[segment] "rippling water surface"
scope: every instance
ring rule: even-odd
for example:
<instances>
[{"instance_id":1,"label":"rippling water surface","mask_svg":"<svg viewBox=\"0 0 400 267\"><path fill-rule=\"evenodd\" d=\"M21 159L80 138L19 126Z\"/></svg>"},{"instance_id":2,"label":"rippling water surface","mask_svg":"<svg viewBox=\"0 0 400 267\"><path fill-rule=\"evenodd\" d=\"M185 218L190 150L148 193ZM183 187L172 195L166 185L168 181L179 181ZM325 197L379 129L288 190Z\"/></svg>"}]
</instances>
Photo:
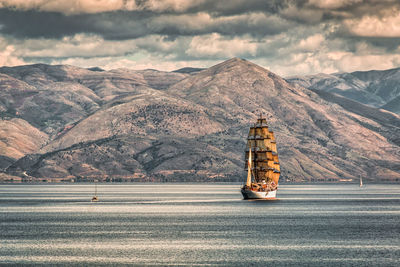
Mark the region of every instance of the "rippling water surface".
<instances>
[{"instance_id":1,"label":"rippling water surface","mask_svg":"<svg viewBox=\"0 0 400 267\"><path fill-rule=\"evenodd\" d=\"M95 186L86 184L56 185L39 185L0 185L0 263L22 264L97 265L123 264L142 265L175 265L274 266L400 266L400 185L370 185L360 188L355 185L281 185L278 193L279 201L242 201L239 189L240 185L190 184L98 184L99 203L90 203Z\"/></svg>"}]
</instances>

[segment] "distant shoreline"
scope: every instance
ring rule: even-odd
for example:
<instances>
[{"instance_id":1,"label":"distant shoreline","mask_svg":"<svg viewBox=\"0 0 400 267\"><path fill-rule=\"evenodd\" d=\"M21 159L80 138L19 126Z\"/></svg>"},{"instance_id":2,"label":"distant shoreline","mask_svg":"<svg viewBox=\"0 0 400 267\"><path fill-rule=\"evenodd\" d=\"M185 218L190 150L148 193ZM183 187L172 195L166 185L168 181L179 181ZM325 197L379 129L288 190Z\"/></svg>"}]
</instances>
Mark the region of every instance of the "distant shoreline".
<instances>
[{"instance_id":1,"label":"distant shoreline","mask_svg":"<svg viewBox=\"0 0 400 267\"><path fill-rule=\"evenodd\" d=\"M96 183L104 185L109 184L121 185L126 184L124 185L135 184L178 184L176 185L183 184L201 184L205 185L207 184L214 185L219 184L242 185L242 182L204 182L200 181L182 182L152 182L146 181L124 182L92 182L94 181L80 182L5 182L1 181L0 185L70 185L68 184L75 185L83 185L92 184ZM283 182L278 185L316 185L320 184L341 185L352 184L356 185L360 184L356 181L349 182ZM378 182L370 182L364 185L365 186L371 185L388 184L400 184L400 182L390 181L382 181Z\"/></svg>"}]
</instances>

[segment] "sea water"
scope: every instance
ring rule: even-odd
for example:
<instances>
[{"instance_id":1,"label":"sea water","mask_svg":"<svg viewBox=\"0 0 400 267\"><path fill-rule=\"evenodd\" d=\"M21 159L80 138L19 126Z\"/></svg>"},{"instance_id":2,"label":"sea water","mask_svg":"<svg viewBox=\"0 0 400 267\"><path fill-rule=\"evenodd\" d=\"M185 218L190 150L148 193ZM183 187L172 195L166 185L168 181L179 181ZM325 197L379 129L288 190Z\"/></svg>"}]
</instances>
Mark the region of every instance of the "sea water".
<instances>
[{"instance_id":1,"label":"sea water","mask_svg":"<svg viewBox=\"0 0 400 267\"><path fill-rule=\"evenodd\" d=\"M0 264L93 265L142 265L241 266L400 266L400 185L367 185L361 188L353 184L339 185L335 184L313 185L280 185L277 201L256 201L242 200L238 184L98 184L97 189L100 202L90 203L94 190L94 184L65 184L55 185L41 184L37 185L0 185Z\"/></svg>"}]
</instances>

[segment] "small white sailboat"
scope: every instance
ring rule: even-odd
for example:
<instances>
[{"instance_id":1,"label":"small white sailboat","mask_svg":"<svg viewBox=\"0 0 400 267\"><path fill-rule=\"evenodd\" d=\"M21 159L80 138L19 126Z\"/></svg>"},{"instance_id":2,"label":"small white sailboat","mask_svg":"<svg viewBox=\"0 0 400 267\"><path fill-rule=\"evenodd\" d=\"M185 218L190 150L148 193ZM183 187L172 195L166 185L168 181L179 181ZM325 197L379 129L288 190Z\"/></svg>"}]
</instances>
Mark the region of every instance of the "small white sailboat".
<instances>
[{"instance_id":1,"label":"small white sailboat","mask_svg":"<svg viewBox=\"0 0 400 267\"><path fill-rule=\"evenodd\" d=\"M97 183L95 183L95 193L91 200L91 202L98 202L99 200L98 196L97 195Z\"/></svg>"},{"instance_id":2,"label":"small white sailboat","mask_svg":"<svg viewBox=\"0 0 400 267\"><path fill-rule=\"evenodd\" d=\"M362 177L360 177L360 182L359 186L362 187L363 187L363 184Z\"/></svg>"}]
</instances>

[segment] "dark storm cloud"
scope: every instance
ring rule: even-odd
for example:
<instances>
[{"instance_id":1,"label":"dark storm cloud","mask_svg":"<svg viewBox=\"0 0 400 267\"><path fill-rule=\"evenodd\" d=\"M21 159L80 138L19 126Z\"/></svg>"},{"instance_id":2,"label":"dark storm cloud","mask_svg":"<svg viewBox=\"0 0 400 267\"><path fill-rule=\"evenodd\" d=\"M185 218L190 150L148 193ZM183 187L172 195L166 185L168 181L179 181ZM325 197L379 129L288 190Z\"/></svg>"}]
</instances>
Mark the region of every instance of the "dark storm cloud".
<instances>
[{"instance_id":1,"label":"dark storm cloud","mask_svg":"<svg viewBox=\"0 0 400 267\"><path fill-rule=\"evenodd\" d=\"M369 44L375 47L383 49L386 52L390 53L394 53L398 52L400 43L400 36L399 38L373 37L362 37L347 35L349 36L343 36L341 39L345 41L348 51L355 52L356 50L356 44L360 42L364 42Z\"/></svg>"},{"instance_id":2,"label":"dark storm cloud","mask_svg":"<svg viewBox=\"0 0 400 267\"><path fill-rule=\"evenodd\" d=\"M19 38L37 38L41 37L50 38L58 38L79 33L87 33L100 34L106 39L113 39L118 40L136 38L154 34L177 36L183 35L190 36L215 32L225 35L231 36L247 34L254 36L263 36L279 33L285 31L292 26L289 22L276 16L269 14L261 16L253 15L247 13L237 17L221 17L204 13L172 14L163 14L151 12L125 11L108 12L97 14L87 14L66 16L60 13L35 11L24 11L4 9L0 9L0 22L3 26L0 32Z\"/></svg>"},{"instance_id":3,"label":"dark storm cloud","mask_svg":"<svg viewBox=\"0 0 400 267\"><path fill-rule=\"evenodd\" d=\"M81 24L80 16L68 17L60 13L52 12L42 12L31 10L26 11L18 10L13 10L2 8L4 9L0 9L0 23L2 27L0 30L1 33L6 34L20 38L35 38L39 37L56 38L62 37L66 35L70 35L87 30L85 26Z\"/></svg>"},{"instance_id":4,"label":"dark storm cloud","mask_svg":"<svg viewBox=\"0 0 400 267\"><path fill-rule=\"evenodd\" d=\"M40 37L51 38L58 38L79 33L87 33L100 34L106 39L114 39L118 40L142 37L147 35L156 34L171 36L185 35L190 36L215 32L229 36L248 34L257 37L280 33L294 26L290 20L298 22L298 17L280 15L278 13L294 3L300 4L295 1L258 1L254 0L240 1L213 1L204 1L204 2L182 11L169 9L153 11L146 9L149 1L135 1L139 8L144 10L106 12L91 14L66 15L62 13L34 10L0 9L0 24L3 25L1 32L19 38L36 38ZM189 23L196 18L196 14L208 14L211 21L201 21L197 24ZM266 19L257 21L248 14L253 13L265 14Z\"/></svg>"},{"instance_id":5,"label":"dark storm cloud","mask_svg":"<svg viewBox=\"0 0 400 267\"><path fill-rule=\"evenodd\" d=\"M27 11L0 9L0 24L3 26L0 32L19 38L59 38L80 33L90 33L99 34L108 39L124 39L135 38L151 34L151 32L146 26L147 20L151 20L151 15L140 12L111 12L96 14L87 14L67 16L63 14L54 12L44 12L31 10Z\"/></svg>"},{"instance_id":6,"label":"dark storm cloud","mask_svg":"<svg viewBox=\"0 0 400 267\"><path fill-rule=\"evenodd\" d=\"M205 12L216 15L221 16L229 16L247 13L252 12L264 12L273 14L278 13L280 9L288 6L291 1L284 1L286 0L278 1L270 1L248 0L245 1L241 0L237 1L227 0L223 0L217 1L213 0L209 0L203 2L198 5L188 9L186 12L196 13L199 12Z\"/></svg>"},{"instance_id":7,"label":"dark storm cloud","mask_svg":"<svg viewBox=\"0 0 400 267\"><path fill-rule=\"evenodd\" d=\"M350 19L359 18L365 15L385 16L388 7L392 7L400 5L389 1L337 1L342 4L333 5L323 4L324 1L293 1L225 0L216 1L206 0L182 10L175 10L170 8L150 10L150 1L136 1L137 10L104 12L91 14L84 14L66 15L59 12L53 12L34 10L25 10L1 8L0 15L1 33L10 35L19 38L36 38L40 37L49 38L58 38L79 33L87 33L98 34L107 39L121 40L135 38L153 34L159 34L173 37L182 35L189 36L216 32L228 36L234 36L247 34L257 38L280 33L296 26L309 25L320 23L334 23L341 25L342 19ZM341 26L338 35L355 35L351 31L347 31L346 26ZM199 19L199 14L206 14L210 17L208 21ZM264 14L264 19L258 19L250 14Z\"/></svg>"}]
</instances>

